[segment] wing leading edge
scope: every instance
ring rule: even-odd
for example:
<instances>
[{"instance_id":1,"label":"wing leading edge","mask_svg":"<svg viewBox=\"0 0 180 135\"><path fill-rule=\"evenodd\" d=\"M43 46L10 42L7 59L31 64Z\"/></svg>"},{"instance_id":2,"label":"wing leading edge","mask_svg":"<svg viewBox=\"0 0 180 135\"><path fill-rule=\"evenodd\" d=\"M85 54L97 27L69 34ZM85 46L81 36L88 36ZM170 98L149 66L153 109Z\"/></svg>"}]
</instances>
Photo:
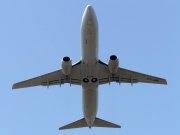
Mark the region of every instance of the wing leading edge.
<instances>
[{"instance_id":1,"label":"wing leading edge","mask_svg":"<svg viewBox=\"0 0 180 135\"><path fill-rule=\"evenodd\" d=\"M17 83L13 85L12 89L16 89L21 88L29 87L42 85L43 86L60 85L66 83L74 84L77 85L81 85L81 79L80 75L81 69L81 61L79 61L79 62L73 65L72 68L70 75L66 76L63 74L61 69L47 74L43 75L30 79L20 82Z\"/></svg>"},{"instance_id":2,"label":"wing leading edge","mask_svg":"<svg viewBox=\"0 0 180 135\"><path fill-rule=\"evenodd\" d=\"M109 66L101 61L99 61L99 67L100 71L99 76L99 84L104 84L112 82L125 83L131 83L131 84L140 82L145 83L163 84L167 84L167 81L165 79L149 75L133 71L122 68L119 68L116 74L112 75L113 74L110 74L108 67Z\"/></svg>"}]
</instances>

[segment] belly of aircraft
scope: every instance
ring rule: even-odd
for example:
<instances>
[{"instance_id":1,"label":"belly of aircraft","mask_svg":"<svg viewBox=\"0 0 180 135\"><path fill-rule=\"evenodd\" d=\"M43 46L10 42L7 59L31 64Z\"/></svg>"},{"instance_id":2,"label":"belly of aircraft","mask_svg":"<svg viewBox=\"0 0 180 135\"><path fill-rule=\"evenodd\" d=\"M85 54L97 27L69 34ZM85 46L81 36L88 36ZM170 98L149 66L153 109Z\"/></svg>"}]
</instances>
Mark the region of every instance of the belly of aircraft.
<instances>
[{"instance_id":1,"label":"belly of aircraft","mask_svg":"<svg viewBox=\"0 0 180 135\"><path fill-rule=\"evenodd\" d=\"M83 98L83 108L84 116L86 120L86 121L90 127L91 126L92 126L93 123L95 119L97 113L97 109L98 105L97 107L98 99L98 90L96 89L93 90L91 89L87 90L83 90L83 94L82 92Z\"/></svg>"},{"instance_id":2,"label":"belly of aircraft","mask_svg":"<svg viewBox=\"0 0 180 135\"><path fill-rule=\"evenodd\" d=\"M98 65L97 63L91 66L91 65L82 64L82 92L83 106L83 110L84 116L88 125L91 127L96 117L98 105Z\"/></svg>"}]
</instances>

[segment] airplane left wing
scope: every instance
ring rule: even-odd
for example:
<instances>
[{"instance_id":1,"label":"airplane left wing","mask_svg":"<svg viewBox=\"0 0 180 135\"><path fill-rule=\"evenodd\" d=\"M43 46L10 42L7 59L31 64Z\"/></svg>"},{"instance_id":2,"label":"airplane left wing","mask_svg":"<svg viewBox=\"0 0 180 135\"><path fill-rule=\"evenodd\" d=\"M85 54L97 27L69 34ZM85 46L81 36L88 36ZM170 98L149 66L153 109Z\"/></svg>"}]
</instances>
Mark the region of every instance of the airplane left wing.
<instances>
[{"instance_id":1,"label":"airplane left wing","mask_svg":"<svg viewBox=\"0 0 180 135\"><path fill-rule=\"evenodd\" d=\"M30 79L20 82L17 83L13 85L12 89L16 89L21 88L29 87L42 85L43 86L48 86L46 87L53 85L60 85L66 83L74 84L77 85L81 85L81 78L80 74L81 70L81 61L79 61L79 62L73 65L71 71L70 75L67 76L63 74L61 69L47 74L43 75Z\"/></svg>"},{"instance_id":2,"label":"airplane left wing","mask_svg":"<svg viewBox=\"0 0 180 135\"><path fill-rule=\"evenodd\" d=\"M100 70L99 77L99 84L104 84L112 82L123 83L132 83L130 84L141 82L146 83L163 84L167 84L167 81L165 79L149 75L141 73L140 73L133 71L121 68L118 68L118 70L116 74L112 75L109 70L108 67L108 65L100 61L99 62L99 72Z\"/></svg>"}]
</instances>

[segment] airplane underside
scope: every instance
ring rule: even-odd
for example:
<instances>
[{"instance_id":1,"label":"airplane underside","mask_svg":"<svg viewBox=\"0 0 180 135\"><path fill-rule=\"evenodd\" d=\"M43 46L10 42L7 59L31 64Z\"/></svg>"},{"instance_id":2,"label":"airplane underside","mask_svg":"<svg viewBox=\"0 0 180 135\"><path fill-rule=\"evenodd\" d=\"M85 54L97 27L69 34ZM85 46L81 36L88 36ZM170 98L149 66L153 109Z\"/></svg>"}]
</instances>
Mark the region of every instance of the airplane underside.
<instances>
[{"instance_id":1,"label":"airplane underside","mask_svg":"<svg viewBox=\"0 0 180 135\"><path fill-rule=\"evenodd\" d=\"M81 48L82 56L80 61L72 65L72 59L67 56L63 57L61 64L61 69L36 77L20 82L14 84L12 89L15 89L36 86L46 86L48 87L54 85L62 85L66 83L74 85L78 85L82 86L82 92L83 112L84 118L59 128L60 130L67 129L85 127L101 127L118 128L122 128L119 125L100 119L96 117L97 113L98 105L98 85L109 84L112 82L121 83L129 83L131 84L140 82L144 83L163 84L167 84L167 81L165 79L137 72L119 67L119 58L115 55L111 55L108 60L108 64L103 62L98 58L98 24L97 20L96 15L92 6L88 5L85 10L83 14L81 25Z\"/></svg>"}]
</instances>

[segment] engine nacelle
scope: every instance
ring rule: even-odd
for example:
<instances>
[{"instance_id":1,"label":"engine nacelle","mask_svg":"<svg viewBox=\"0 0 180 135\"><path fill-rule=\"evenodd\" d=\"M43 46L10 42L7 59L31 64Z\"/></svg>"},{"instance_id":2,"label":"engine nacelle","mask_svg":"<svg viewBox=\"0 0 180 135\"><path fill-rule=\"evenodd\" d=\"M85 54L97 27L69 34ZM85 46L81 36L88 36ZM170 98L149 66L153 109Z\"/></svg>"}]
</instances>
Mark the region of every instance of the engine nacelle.
<instances>
[{"instance_id":1,"label":"engine nacelle","mask_svg":"<svg viewBox=\"0 0 180 135\"><path fill-rule=\"evenodd\" d=\"M72 59L71 61L70 57L66 56L64 57L63 58L61 64L62 71L64 75L69 75L71 71L72 65Z\"/></svg>"},{"instance_id":2,"label":"engine nacelle","mask_svg":"<svg viewBox=\"0 0 180 135\"><path fill-rule=\"evenodd\" d=\"M110 73L115 74L118 70L119 64L119 60L117 56L115 55L111 55L108 60L108 66Z\"/></svg>"}]
</instances>

